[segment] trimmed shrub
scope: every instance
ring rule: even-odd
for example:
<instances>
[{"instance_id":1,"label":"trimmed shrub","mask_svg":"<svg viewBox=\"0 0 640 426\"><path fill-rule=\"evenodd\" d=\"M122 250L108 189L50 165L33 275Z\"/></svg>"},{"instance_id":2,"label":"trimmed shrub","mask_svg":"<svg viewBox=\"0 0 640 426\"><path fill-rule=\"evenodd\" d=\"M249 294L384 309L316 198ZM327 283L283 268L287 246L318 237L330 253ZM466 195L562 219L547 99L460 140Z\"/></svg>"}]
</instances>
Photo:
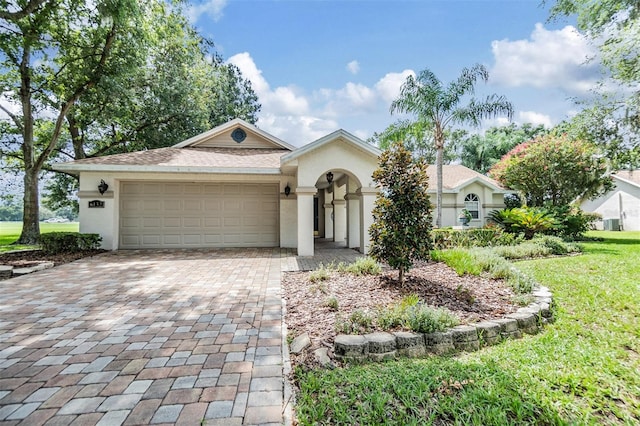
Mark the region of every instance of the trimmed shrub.
<instances>
[{"instance_id":1,"label":"trimmed shrub","mask_svg":"<svg viewBox=\"0 0 640 426\"><path fill-rule=\"evenodd\" d=\"M85 234L74 232L52 232L48 233L42 234L40 238L42 250L48 254L71 253L99 249L102 239L99 234Z\"/></svg>"},{"instance_id":2,"label":"trimmed shrub","mask_svg":"<svg viewBox=\"0 0 640 426\"><path fill-rule=\"evenodd\" d=\"M360 257L356 261L349 264L340 263L338 266L338 271L350 273L357 276L366 275L379 275L382 270L381 266L377 261L370 257Z\"/></svg>"},{"instance_id":3,"label":"trimmed shrub","mask_svg":"<svg viewBox=\"0 0 640 426\"><path fill-rule=\"evenodd\" d=\"M450 311L445 308L437 308L431 307L421 302L417 295L413 294L404 297L400 304L387 307L379 310L376 316L376 324L383 330L388 331L396 329L408 329L415 332L426 333L441 331L459 324L459 319Z\"/></svg>"},{"instance_id":4,"label":"trimmed shrub","mask_svg":"<svg viewBox=\"0 0 640 426\"><path fill-rule=\"evenodd\" d=\"M488 247L492 246L517 244L521 238L505 232L496 226L484 228L474 228L466 230L448 229L438 229L432 230L433 243L435 250L441 250L461 247L465 248L472 247Z\"/></svg>"},{"instance_id":5,"label":"trimmed shrub","mask_svg":"<svg viewBox=\"0 0 640 426\"><path fill-rule=\"evenodd\" d=\"M446 263L450 267L455 270L457 274L461 276L465 274L476 275L480 275L482 272L482 268L476 261L474 257L469 250L460 248L460 249L441 250L433 251L431 252L431 256L434 261Z\"/></svg>"},{"instance_id":6,"label":"trimmed shrub","mask_svg":"<svg viewBox=\"0 0 640 426\"><path fill-rule=\"evenodd\" d=\"M529 242L514 246L503 246L494 248L496 254L510 260L519 259L541 257L547 256L552 253L551 249L543 245Z\"/></svg>"}]
</instances>

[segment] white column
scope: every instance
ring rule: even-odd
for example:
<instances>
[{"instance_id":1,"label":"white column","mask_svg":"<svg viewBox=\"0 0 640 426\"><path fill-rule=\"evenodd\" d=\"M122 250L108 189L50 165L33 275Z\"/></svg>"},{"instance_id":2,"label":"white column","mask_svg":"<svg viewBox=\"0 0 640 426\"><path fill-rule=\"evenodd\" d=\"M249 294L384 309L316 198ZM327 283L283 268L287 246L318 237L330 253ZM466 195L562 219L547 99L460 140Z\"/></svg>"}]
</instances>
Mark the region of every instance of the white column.
<instances>
[{"instance_id":1,"label":"white column","mask_svg":"<svg viewBox=\"0 0 640 426\"><path fill-rule=\"evenodd\" d=\"M360 203L359 196L354 193L348 193L345 197L347 201L347 232L348 248L356 248L360 247Z\"/></svg>"},{"instance_id":2,"label":"white column","mask_svg":"<svg viewBox=\"0 0 640 426\"><path fill-rule=\"evenodd\" d=\"M369 229L373 222L372 211L374 207L376 195L378 191L376 188L366 187L362 187L356 191L360 196L360 251L364 254L368 254L370 245L370 238Z\"/></svg>"},{"instance_id":3,"label":"white column","mask_svg":"<svg viewBox=\"0 0 640 426\"><path fill-rule=\"evenodd\" d=\"M339 243L345 242L346 238L347 228L347 220L346 201L343 199L334 199L333 203L334 223L334 241Z\"/></svg>"},{"instance_id":4,"label":"white column","mask_svg":"<svg viewBox=\"0 0 640 426\"><path fill-rule=\"evenodd\" d=\"M314 252L314 238L313 221L314 217L313 204L313 199L316 192L316 187L296 187L297 207L297 248L299 256L313 256Z\"/></svg>"},{"instance_id":5,"label":"white column","mask_svg":"<svg viewBox=\"0 0 640 426\"><path fill-rule=\"evenodd\" d=\"M344 243L346 239L347 229L347 217L345 196L347 191L346 179L342 179L342 180L334 184L333 198L334 228L334 242Z\"/></svg>"},{"instance_id":6,"label":"white column","mask_svg":"<svg viewBox=\"0 0 640 426\"><path fill-rule=\"evenodd\" d=\"M332 203L333 199L333 194L329 192L329 189L324 189L324 202L323 206L324 212L324 231L325 229L324 236L327 239L333 239L334 222L333 205Z\"/></svg>"}]
</instances>

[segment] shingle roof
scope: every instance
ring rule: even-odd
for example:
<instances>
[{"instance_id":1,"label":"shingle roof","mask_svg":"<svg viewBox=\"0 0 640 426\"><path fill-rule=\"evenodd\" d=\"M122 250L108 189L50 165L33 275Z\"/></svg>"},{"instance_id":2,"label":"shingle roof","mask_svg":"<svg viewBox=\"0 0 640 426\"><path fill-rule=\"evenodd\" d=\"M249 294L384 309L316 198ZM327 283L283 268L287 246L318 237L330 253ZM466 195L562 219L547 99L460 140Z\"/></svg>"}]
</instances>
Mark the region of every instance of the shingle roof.
<instances>
[{"instance_id":1,"label":"shingle roof","mask_svg":"<svg viewBox=\"0 0 640 426\"><path fill-rule=\"evenodd\" d=\"M496 181L480 173L461 165L443 165L443 190L452 190L458 188L468 182L475 179L483 181L487 184L502 189L506 189ZM437 186L437 170L435 165L428 165L427 172L429 179L429 184L430 190L435 190Z\"/></svg>"},{"instance_id":2,"label":"shingle roof","mask_svg":"<svg viewBox=\"0 0 640 426\"><path fill-rule=\"evenodd\" d=\"M640 170L622 170L615 173L614 174L614 175L626 180L634 183L640 186Z\"/></svg>"},{"instance_id":3,"label":"shingle roof","mask_svg":"<svg viewBox=\"0 0 640 426\"><path fill-rule=\"evenodd\" d=\"M280 168L280 157L288 153L288 150L280 149L250 149L228 148L192 148L188 147L182 148L169 147L164 148L98 157L79 160L64 164L74 166L74 168L85 165L90 166L94 165L109 166L151 166L192 167L231 168Z\"/></svg>"}]
</instances>

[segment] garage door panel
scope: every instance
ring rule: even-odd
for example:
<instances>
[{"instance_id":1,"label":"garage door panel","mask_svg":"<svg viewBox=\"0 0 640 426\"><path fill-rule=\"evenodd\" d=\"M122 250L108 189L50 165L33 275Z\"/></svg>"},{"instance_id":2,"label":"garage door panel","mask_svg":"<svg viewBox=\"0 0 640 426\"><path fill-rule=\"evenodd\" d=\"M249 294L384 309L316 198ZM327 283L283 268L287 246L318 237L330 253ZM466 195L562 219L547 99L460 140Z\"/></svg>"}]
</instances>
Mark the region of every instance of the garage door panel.
<instances>
[{"instance_id":1,"label":"garage door panel","mask_svg":"<svg viewBox=\"0 0 640 426\"><path fill-rule=\"evenodd\" d=\"M164 200L162 203L162 209L166 212L172 212L177 213L182 211L182 202L179 200L174 199L170 199L168 200Z\"/></svg>"},{"instance_id":2,"label":"garage door panel","mask_svg":"<svg viewBox=\"0 0 640 426\"><path fill-rule=\"evenodd\" d=\"M183 237L183 241L185 245L196 246L200 246L202 243L202 238L200 234L185 234Z\"/></svg>"},{"instance_id":3,"label":"garage door panel","mask_svg":"<svg viewBox=\"0 0 640 426\"><path fill-rule=\"evenodd\" d=\"M163 244L166 246L180 246L182 241L181 234L166 234L164 235L163 236Z\"/></svg>"},{"instance_id":4,"label":"garage door panel","mask_svg":"<svg viewBox=\"0 0 640 426\"><path fill-rule=\"evenodd\" d=\"M270 247L277 246L279 242L278 184L218 183L140 182L122 182L121 186L120 217L120 248L205 247L240 247L259 246Z\"/></svg>"},{"instance_id":5,"label":"garage door panel","mask_svg":"<svg viewBox=\"0 0 640 426\"><path fill-rule=\"evenodd\" d=\"M157 234L146 234L142 236L142 246L145 247L153 247L159 245L162 240L162 236L161 236Z\"/></svg>"},{"instance_id":6,"label":"garage door panel","mask_svg":"<svg viewBox=\"0 0 640 426\"><path fill-rule=\"evenodd\" d=\"M223 208L222 201L218 199L210 200L212 199L205 199L204 202L205 210L209 211L210 212L218 212L222 210Z\"/></svg>"},{"instance_id":7,"label":"garage door panel","mask_svg":"<svg viewBox=\"0 0 640 426\"><path fill-rule=\"evenodd\" d=\"M182 222L180 217L167 217L163 218L163 227L166 228L178 228L180 227Z\"/></svg>"},{"instance_id":8,"label":"garage door panel","mask_svg":"<svg viewBox=\"0 0 640 426\"><path fill-rule=\"evenodd\" d=\"M142 226L145 228L153 228L160 229L162 226L162 218L158 217L144 217L142 220Z\"/></svg>"},{"instance_id":9,"label":"garage door panel","mask_svg":"<svg viewBox=\"0 0 640 426\"><path fill-rule=\"evenodd\" d=\"M184 206L183 211L186 213L198 212L202 211L202 201L200 200L192 200L186 199L188 200L184 200L183 205Z\"/></svg>"},{"instance_id":10,"label":"garage door panel","mask_svg":"<svg viewBox=\"0 0 640 426\"><path fill-rule=\"evenodd\" d=\"M202 219L200 218L187 217L183 218L183 227L186 228L201 228L202 224Z\"/></svg>"}]
</instances>

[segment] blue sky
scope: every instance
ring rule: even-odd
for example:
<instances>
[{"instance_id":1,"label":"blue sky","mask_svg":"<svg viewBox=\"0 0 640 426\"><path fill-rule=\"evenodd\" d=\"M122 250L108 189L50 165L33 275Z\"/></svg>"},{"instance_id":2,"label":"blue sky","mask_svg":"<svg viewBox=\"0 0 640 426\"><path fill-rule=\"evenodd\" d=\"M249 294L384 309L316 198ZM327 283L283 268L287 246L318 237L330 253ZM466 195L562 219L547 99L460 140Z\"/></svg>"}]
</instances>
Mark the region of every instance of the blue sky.
<instances>
[{"instance_id":1,"label":"blue sky","mask_svg":"<svg viewBox=\"0 0 640 426\"><path fill-rule=\"evenodd\" d=\"M429 67L443 81L453 80L463 68L480 62L490 70L490 83L479 87L479 94L497 93L505 95L515 106L514 122L529 122L551 126L576 113L580 108L573 100L587 97L601 76L598 64L586 61L597 51L575 29L571 20L548 21L548 7L543 7L538 0L441 0L403 0L395 1L373 0L314 1L294 0L192 0L188 12L191 20L203 35L211 38L225 59L237 65L252 82L262 104L258 126L294 145L303 145L340 127L365 139L401 117L389 114L389 106L407 75ZM504 119L484 122L484 128L501 123Z\"/></svg>"}]
</instances>

